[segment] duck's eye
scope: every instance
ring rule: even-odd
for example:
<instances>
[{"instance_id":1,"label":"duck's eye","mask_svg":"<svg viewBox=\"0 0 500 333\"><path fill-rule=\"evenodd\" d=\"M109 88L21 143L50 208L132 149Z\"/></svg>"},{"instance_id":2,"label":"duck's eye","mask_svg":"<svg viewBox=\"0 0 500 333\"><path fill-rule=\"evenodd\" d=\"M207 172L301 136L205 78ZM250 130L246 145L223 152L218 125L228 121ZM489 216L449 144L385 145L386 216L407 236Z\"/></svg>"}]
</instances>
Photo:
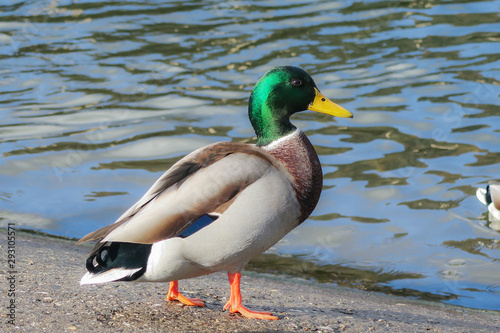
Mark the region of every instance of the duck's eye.
<instances>
[{"instance_id":1,"label":"duck's eye","mask_svg":"<svg viewBox=\"0 0 500 333\"><path fill-rule=\"evenodd\" d=\"M291 84L294 86L300 86L302 85L302 81L299 79L292 79Z\"/></svg>"}]
</instances>

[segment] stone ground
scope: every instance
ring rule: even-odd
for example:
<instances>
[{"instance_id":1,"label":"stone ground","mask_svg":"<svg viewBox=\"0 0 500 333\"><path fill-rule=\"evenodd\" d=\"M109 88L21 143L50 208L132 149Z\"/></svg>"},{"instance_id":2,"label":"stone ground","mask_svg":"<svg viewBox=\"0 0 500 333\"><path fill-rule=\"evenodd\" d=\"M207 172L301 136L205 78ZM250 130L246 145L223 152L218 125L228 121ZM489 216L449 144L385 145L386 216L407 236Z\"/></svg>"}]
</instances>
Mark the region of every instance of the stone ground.
<instances>
[{"instance_id":1,"label":"stone ground","mask_svg":"<svg viewBox=\"0 0 500 333\"><path fill-rule=\"evenodd\" d=\"M500 312L475 310L350 289L314 285L300 280L279 278L246 273L242 279L242 289L244 304L252 309L270 311L279 317L278 321L251 320L221 311L229 294L229 286L225 272L180 282L180 289L186 296L202 298L208 307L198 308L183 306L177 303L163 301L169 284L137 283L116 283L100 285L80 286L79 281L85 271L84 262L90 246L77 246L71 241L17 231L16 236L16 266L15 325L8 324L7 309L10 299L7 294L8 286L5 282L9 275L6 260L7 248L6 241L0 243L5 262L1 270L2 278L0 332L7 332L133 332L137 331L152 332L341 332L500 332ZM2 240L8 239L4 229L0 234Z\"/></svg>"}]
</instances>

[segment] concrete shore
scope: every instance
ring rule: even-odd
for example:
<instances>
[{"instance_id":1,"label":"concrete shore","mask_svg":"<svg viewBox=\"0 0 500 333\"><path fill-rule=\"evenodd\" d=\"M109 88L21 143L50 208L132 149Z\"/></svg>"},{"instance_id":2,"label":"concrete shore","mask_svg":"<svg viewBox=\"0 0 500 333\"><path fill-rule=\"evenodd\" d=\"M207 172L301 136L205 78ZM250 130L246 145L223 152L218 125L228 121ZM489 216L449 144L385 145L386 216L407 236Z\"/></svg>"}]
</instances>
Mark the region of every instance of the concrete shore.
<instances>
[{"instance_id":1,"label":"concrete shore","mask_svg":"<svg viewBox=\"0 0 500 333\"><path fill-rule=\"evenodd\" d=\"M78 282L85 271L84 262L90 246L77 246L71 241L16 231L15 252L15 297L8 296L8 284L3 283L0 331L37 332L131 332L135 331L160 332L291 332L299 331L338 332L500 332L500 312L474 310L349 289L325 287L310 284L300 280L278 278L247 273L242 279L243 303L251 309L270 311L281 319L277 321L250 320L221 311L229 294L229 286L225 272L180 282L180 289L187 297L199 297L207 303L205 308L188 307L163 300L169 284L137 283L116 283L81 287ZM3 229L0 233L2 248L6 263L2 269L3 281L9 278L10 270L7 264L7 233ZM15 325L9 324L8 308L12 298L15 303Z\"/></svg>"}]
</instances>

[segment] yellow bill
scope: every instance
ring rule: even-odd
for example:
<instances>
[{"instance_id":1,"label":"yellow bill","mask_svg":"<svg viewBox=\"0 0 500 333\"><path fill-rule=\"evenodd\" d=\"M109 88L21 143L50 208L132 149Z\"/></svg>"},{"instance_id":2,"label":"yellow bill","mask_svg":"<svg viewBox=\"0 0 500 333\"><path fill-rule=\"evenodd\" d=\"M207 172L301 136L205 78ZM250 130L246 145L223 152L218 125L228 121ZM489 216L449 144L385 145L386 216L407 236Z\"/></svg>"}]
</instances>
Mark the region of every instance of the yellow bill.
<instances>
[{"instance_id":1,"label":"yellow bill","mask_svg":"<svg viewBox=\"0 0 500 333\"><path fill-rule=\"evenodd\" d=\"M308 108L309 110L334 116L338 117L347 118L352 118L353 114L349 111L338 105L327 98L322 94L320 92L317 88L314 88L316 93L314 101L310 104Z\"/></svg>"}]
</instances>

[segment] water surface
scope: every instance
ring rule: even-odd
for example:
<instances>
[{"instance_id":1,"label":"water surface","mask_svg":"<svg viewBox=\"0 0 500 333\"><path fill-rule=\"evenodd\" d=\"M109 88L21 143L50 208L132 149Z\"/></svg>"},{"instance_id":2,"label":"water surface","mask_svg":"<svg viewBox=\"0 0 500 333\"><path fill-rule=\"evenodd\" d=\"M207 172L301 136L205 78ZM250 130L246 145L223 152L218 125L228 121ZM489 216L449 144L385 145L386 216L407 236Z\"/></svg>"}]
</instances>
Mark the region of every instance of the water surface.
<instances>
[{"instance_id":1,"label":"water surface","mask_svg":"<svg viewBox=\"0 0 500 333\"><path fill-rule=\"evenodd\" d=\"M273 65L303 66L314 78L323 93L356 114L354 119L336 119L312 112L295 115L292 121L309 136L320 156L325 176L322 198L312 216L266 254L252 262L248 269L281 274L477 308L500 310L500 224L488 220L487 210L475 198L475 189L500 178L499 96L500 92L500 1L218 1L4 1L0 7L0 219L15 221L17 226L76 238L114 221L174 162L196 148L218 141L255 142L254 134L246 115L248 97L255 81Z\"/></svg>"}]
</instances>

